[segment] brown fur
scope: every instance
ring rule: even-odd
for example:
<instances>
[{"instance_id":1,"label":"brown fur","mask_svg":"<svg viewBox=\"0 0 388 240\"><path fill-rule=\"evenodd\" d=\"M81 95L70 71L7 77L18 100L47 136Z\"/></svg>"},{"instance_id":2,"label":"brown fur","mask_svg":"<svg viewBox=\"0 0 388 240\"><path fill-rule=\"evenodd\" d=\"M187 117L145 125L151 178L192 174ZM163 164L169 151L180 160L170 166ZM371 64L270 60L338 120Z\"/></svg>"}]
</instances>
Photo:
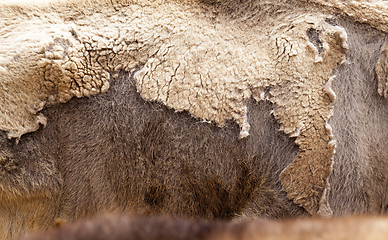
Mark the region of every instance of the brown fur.
<instances>
[{"instance_id":1,"label":"brown fur","mask_svg":"<svg viewBox=\"0 0 388 240\"><path fill-rule=\"evenodd\" d=\"M82 98L72 99L64 104L53 103L42 110L34 109L47 117L47 125L34 132L22 135L20 139L10 138L7 131L0 131L0 238L7 238L32 229L50 228L55 222L69 221L103 212L129 212L139 214L167 214L184 218L199 217L211 219L253 218L284 218L309 215L305 209L288 197L279 177L299 154L300 149L294 138L280 130L282 124L273 114L278 105L269 101L271 88L264 89L264 99L259 101L251 97L247 102L247 119L250 125L249 136L239 139L240 127L235 121L229 120L222 127L195 117L187 111L178 112L158 102L144 101L136 87L135 74L144 67L144 61L133 68L110 72L109 89L104 93ZM319 188L316 195L324 195L335 215L362 213L371 214L386 213L388 204L388 147L388 129L385 124L388 117L388 101L378 94L377 80L374 69L381 55L381 49L386 40L386 34L367 25L358 23L343 14L325 20L331 25L343 27L348 35L347 63L337 67L333 74L338 76L332 84L335 95L327 94L327 101L334 101L333 115L329 122L333 130L333 139L337 141L332 172L328 179L332 190ZM257 14L250 1L220 3L215 0L197 3L206 10L213 9L221 17L246 28L269 18L271 14ZM65 22L95 13L93 9L78 5L78 10L68 13L69 7L57 8ZM306 36L320 52L323 44L318 30L308 30ZM305 3L289 1L288 8L305 9ZM273 6L260 6L269 8L274 15L283 3L279 1ZM118 6L106 4L109 14L115 15ZM28 8L13 8L20 15L28 15ZM310 4L308 9L316 9L316 5ZM60 91L56 88L49 91Z\"/></svg>"},{"instance_id":2,"label":"brown fur","mask_svg":"<svg viewBox=\"0 0 388 240\"><path fill-rule=\"evenodd\" d=\"M295 220L273 221L260 220L239 222L192 220L186 220L163 217L138 217L106 215L91 219L79 221L73 224L64 225L49 231L31 234L18 239L21 240L58 240L62 239L83 240L97 240L101 239L120 240L224 240L293 240L344 240L348 239L357 240L380 240L385 239L388 233L388 218L357 216L342 218L330 219L308 218Z\"/></svg>"}]
</instances>

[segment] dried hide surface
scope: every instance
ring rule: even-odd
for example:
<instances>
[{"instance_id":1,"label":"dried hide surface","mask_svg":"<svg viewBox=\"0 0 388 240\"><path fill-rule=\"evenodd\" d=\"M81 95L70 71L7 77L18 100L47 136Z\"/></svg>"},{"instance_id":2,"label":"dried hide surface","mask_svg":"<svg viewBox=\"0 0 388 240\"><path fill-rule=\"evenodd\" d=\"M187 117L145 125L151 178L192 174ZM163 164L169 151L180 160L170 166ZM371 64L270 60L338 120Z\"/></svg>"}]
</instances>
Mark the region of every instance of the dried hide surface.
<instances>
[{"instance_id":1,"label":"dried hide surface","mask_svg":"<svg viewBox=\"0 0 388 240\"><path fill-rule=\"evenodd\" d=\"M388 219L380 217L365 217L357 216L342 218L330 219L319 219L307 218L295 220L275 221L268 221L262 220L239 222L213 221L206 221L202 220L192 221L162 217L136 217L107 215L88 220L83 220L71 225L65 225L50 231L32 234L19 238L19 240L59 240L63 239L82 240L98 240L100 239L121 240L208 240L269 240L273 239L280 240L346 240L350 239L355 240L380 240L385 239L388 233Z\"/></svg>"},{"instance_id":2,"label":"dried hide surface","mask_svg":"<svg viewBox=\"0 0 388 240\"><path fill-rule=\"evenodd\" d=\"M7 206L25 214L18 227L1 236L8 236L29 229L46 227L58 219L70 220L104 211L127 211L213 218L232 218L238 216L288 217L307 214L330 216L357 212L372 213L385 212L388 205L386 172L388 132L385 121L388 117L387 97L388 9L384 1L296 1L221 1L136 0L132 1L102 1L58 2L45 5L0 5L0 161L2 168L0 179L2 222L19 222ZM49 209L46 216L38 217L39 211L26 210L23 204L27 202L36 209Z\"/></svg>"}]
</instances>

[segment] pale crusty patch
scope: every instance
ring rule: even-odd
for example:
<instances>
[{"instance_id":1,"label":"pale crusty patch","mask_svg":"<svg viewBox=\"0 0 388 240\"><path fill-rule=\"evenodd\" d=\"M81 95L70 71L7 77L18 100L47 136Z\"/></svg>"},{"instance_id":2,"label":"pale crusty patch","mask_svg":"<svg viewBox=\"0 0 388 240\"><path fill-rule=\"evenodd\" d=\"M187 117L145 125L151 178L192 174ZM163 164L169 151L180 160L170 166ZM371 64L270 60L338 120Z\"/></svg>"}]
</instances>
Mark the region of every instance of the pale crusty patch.
<instances>
[{"instance_id":1,"label":"pale crusty patch","mask_svg":"<svg viewBox=\"0 0 388 240\"><path fill-rule=\"evenodd\" d=\"M361 23L366 23L384 32L388 32L388 27L387 23L388 15L388 2L381 0L355 0L351 1L343 0L308 0L308 2L314 2L320 4L323 8L330 9L338 13L346 15Z\"/></svg>"},{"instance_id":2,"label":"pale crusty patch","mask_svg":"<svg viewBox=\"0 0 388 240\"><path fill-rule=\"evenodd\" d=\"M105 70L95 61L89 61L90 57L87 53L85 45L80 43L73 35L74 31L71 25L65 23L54 14L42 14L42 16L34 16L26 18L20 18L15 21L8 19L3 15L0 19L5 22L0 31L0 40L2 44L0 50L0 96L1 106L8 106L2 108L0 114L0 129L8 132L8 138L18 138L23 134L37 130L40 124L46 125L46 118L39 112L47 104L51 104L59 102L66 102L74 96L80 97L106 91L109 86L109 73Z\"/></svg>"},{"instance_id":3,"label":"pale crusty patch","mask_svg":"<svg viewBox=\"0 0 388 240\"><path fill-rule=\"evenodd\" d=\"M295 8L293 4L273 3L279 10L277 14L247 27L246 21L236 21L226 16L213 15L211 9L182 1L135 1L119 8L106 3L94 9L65 3L47 9L27 8L23 10L4 7L0 13L0 105L5 107L0 110L0 129L8 132L8 136L17 138L25 133L37 130L40 124L46 124L45 118L39 111L47 104L54 104L67 101L73 97L85 97L106 91L109 86L110 73L113 79L120 70L132 71L139 68L135 75L138 91L145 100L161 102L178 111L186 111L201 119L214 121L222 127L227 119L234 119L241 127L240 137L249 136L249 126L246 103L251 98L272 101L274 108L274 115L281 124L281 130L295 138L300 150L298 156L281 174L281 181L290 198L296 203L304 207L312 214L330 215L331 211L327 201L329 187L327 180L331 172L335 146L328 121L331 115L335 94L329 86L335 79L331 72L344 61L346 53L346 32L340 27L334 27L324 22L328 12L320 14L323 9L311 7ZM315 2L334 9L341 9L350 16L352 11L357 11L340 1L316 1ZM318 31L322 50L309 40L307 32L311 29ZM374 14L368 22L381 30L387 30L380 24L385 21ZM368 4L369 10L375 13L382 7ZM257 5L268 4L257 1Z\"/></svg>"},{"instance_id":4,"label":"pale crusty patch","mask_svg":"<svg viewBox=\"0 0 388 240\"><path fill-rule=\"evenodd\" d=\"M388 44L385 44L382 48L381 50L380 57L376 65L375 69L378 81L378 93L385 98L387 98L388 96Z\"/></svg>"},{"instance_id":5,"label":"pale crusty patch","mask_svg":"<svg viewBox=\"0 0 388 240\"><path fill-rule=\"evenodd\" d=\"M270 35L255 34L266 30L256 28L251 31L212 25L199 18L197 23L193 21L181 21L167 47L168 51L156 54L153 58L149 59L143 68L134 75L143 99L162 102L166 105L179 111L186 110L196 117L214 121L221 126L229 119L235 119L241 126L241 137L247 136L249 132L249 124L246 118L246 102L252 97L260 101L264 91L268 90L267 100L274 102L274 115L281 123L281 130L296 137L296 142L300 147L299 155L291 165L282 172L281 179L289 197L306 208L310 213L315 214L318 210L323 192L327 187L327 179L331 171L334 146L330 129L327 125L327 121L331 114L334 95L329 93L327 84L334 69L344 61L346 50L346 34L342 28L334 27L324 23L324 16L298 15L298 21L289 22L286 29L273 29ZM323 52L317 57L318 52L310 42L306 33L311 27L322 32Z\"/></svg>"}]
</instances>

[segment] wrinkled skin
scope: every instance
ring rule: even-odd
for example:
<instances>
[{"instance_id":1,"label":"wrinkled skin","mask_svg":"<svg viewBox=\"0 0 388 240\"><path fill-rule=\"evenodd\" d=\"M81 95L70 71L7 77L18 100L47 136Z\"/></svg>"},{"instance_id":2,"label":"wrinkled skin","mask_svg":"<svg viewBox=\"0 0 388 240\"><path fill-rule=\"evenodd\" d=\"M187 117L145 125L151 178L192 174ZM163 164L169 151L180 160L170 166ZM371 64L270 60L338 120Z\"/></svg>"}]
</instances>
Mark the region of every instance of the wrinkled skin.
<instances>
[{"instance_id":1,"label":"wrinkled skin","mask_svg":"<svg viewBox=\"0 0 388 240\"><path fill-rule=\"evenodd\" d=\"M47 118L36 131L23 132L20 138L10 136L8 131L0 131L0 238L7 238L32 229L46 229L55 224L97 214L101 212L128 212L147 215L164 214L186 218L230 219L237 218L284 218L319 214L317 206L312 210L289 194L281 180L281 174L298 156L304 146L297 141L303 134L294 136L282 128L285 123L277 111L278 106L269 89L264 89L264 98L249 97L246 101L246 119L250 126L249 135L241 138L242 123L227 118L223 126L214 121L207 121L184 109L178 111L161 101L146 101L138 89L137 74L143 70L145 61L132 68L109 72L109 86L97 94L62 100L37 109L34 114L38 112ZM336 65L331 75L337 75L330 86L336 95L329 100L333 103L332 116L326 122L331 125L332 140L336 141L332 170L325 190L318 193L334 215L387 213L388 134L388 100L378 92L378 78L375 71L376 64L382 66L381 50L387 40L386 33L366 24L361 24L344 15L336 15L325 20L328 25L342 27L347 34L346 63ZM306 37L320 50L319 32L306 32ZM218 3L198 3L206 6Z\"/></svg>"}]
</instances>

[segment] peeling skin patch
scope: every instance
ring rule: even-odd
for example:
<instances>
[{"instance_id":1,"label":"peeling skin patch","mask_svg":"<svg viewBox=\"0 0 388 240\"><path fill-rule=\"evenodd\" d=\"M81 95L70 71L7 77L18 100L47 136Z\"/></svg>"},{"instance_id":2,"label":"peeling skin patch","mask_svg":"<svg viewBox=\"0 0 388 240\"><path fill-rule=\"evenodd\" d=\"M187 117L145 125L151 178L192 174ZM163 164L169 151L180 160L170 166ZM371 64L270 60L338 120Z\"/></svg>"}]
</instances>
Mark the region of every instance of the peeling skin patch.
<instances>
[{"instance_id":1,"label":"peeling skin patch","mask_svg":"<svg viewBox=\"0 0 388 240\"><path fill-rule=\"evenodd\" d=\"M85 42L80 42L71 35L74 31L70 25L64 24L59 18L50 18L51 23L44 23L45 16L23 19L21 25L9 25L1 28L0 33L2 44L0 51L1 88L0 95L2 101L1 105L8 108L2 108L1 115L0 129L8 132L8 138L19 138L23 134L37 130L40 124L46 125L46 118L38 112L47 104L53 104L59 102L66 102L74 96L82 97L106 91L109 86L109 73L96 61L91 59L92 55L88 50L87 39L81 39ZM40 106L38 110L33 110L36 105Z\"/></svg>"},{"instance_id":2,"label":"peeling skin patch","mask_svg":"<svg viewBox=\"0 0 388 240\"><path fill-rule=\"evenodd\" d=\"M0 129L8 132L8 138L17 138L28 132L36 131L40 124L46 125L46 119L39 111L46 106L66 102L73 97L85 97L104 92L109 88L109 81L114 78L120 70L131 71L141 67L135 76L139 93L145 100L161 102L178 111L187 111L197 118L216 122L221 128L227 119L234 119L241 127L240 137L247 137L249 133L246 105L250 97L260 101L264 95L274 105L274 115L281 124L281 130L296 138L300 151L294 162L281 173L281 180L289 198L302 206L312 214L318 213L329 215L331 211L326 199L329 189L327 180L332 168L335 145L332 140L331 129L327 122L332 113L335 94L330 88L332 71L346 59L346 33L343 28L325 23L330 13L339 12L352 16L358 21L364 20L376 28L386 31L387 11L381 6L374 3L313 0L319 5L309 5L300 1L269 1L277 11L246 13L241 12L226 14L220 10L224 6L233 7L236 2L222 1L219 9L193 1L133 1L118 7L111 2L77 3L63 3L42 8L25 8L1 7L0 18L0 103L3 107L0 112ZM256 9L267 9L269 2L255 1ZM308 32L312 30L319 34L319 38L312 42ZM88 9L89 4L100 5Z\"/></svg>"},{"instance_id":3,"label":"peeling skin patch","mask_svg":"<svg viewBox=\"0 0 388 240\"><path fill-rule=\"evenodd\" d=\"M179 111L186 110L196 117L214 121L221 126L229 119L235 119L241 126L241 136L247 136L249 132L249 124L246 120L246 102L252 97L260 101L266 88L270 89L268 98L275 106L274 115L282 124L281 130L290 135L296 137L296 142L300 147L300 153L293 163L280 176L289 197L306 208L312 214L316 214L320 206L326 209L325 215L332 214L326 200L320 199L328 185L327 179L331 171L334 145L328 143L332 137L327 122L332 110L332 104L335 95L330 88L332 70L345 59L346 48L342 31L324 23L323 19L305 15L305 19L286 31L273 30L269 38L265 39L254 34L265 30L256 29L250 33L202 22L196 23L192 21L179 24L190 31L185 31L178 37L171 40L172 45L167 53L148 60L143 69L136 73L135 78L138 84L139 91L144 99L162 102L166 105ZM325 46L321 50L321 62L317 63L315 53L308 45L310 44L307 34L311 26L321 29Z\"/></svg>"},{"instance_id":4,"label":"peeling skin patch","mask_svg":"<svg viewBox=\"0 0 388 240\"><path fill-rule=\"evenodd\" d=\"M388 44L385 44L382 48L381 50L380 57L378 61L375 69L378 81L378 91L379 95L385 97L383 98L388 98Z\"/></svg>"},{"instance_id":5,"label":"peeling skin patch","mask_svg":"<svg viewBox=\"0 0 388 240\"><path fill-rule=\"evenodd\" d=\"M365 23L369 24L373 27L388 33L388 27L387 23L388 15L388 6L387 1L378 1L380 0L372 1L359 0L357 1L335 0L309 0L305 2L314 2L320 4L324 8L330 11L346 15L357 21L361 23Z\"/></svg>"}]
</instances>

